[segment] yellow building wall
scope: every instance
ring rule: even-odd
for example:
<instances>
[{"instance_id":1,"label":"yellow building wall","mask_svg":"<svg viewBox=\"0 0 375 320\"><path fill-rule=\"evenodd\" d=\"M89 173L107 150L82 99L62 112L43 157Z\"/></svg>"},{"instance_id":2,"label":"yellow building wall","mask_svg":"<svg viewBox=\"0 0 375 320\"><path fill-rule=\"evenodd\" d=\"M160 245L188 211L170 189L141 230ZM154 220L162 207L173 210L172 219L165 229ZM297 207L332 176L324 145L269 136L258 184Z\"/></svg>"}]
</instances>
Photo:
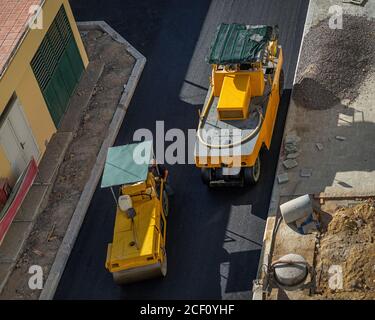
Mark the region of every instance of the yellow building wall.
<instances>
[{"instance_id":1,"label":"yellow building wall","mask_svg":"<svg viewBox=\"0 0 375 320\"><path fill-rule=\"evenodd\" d=\"M89 65L89 61L83 42L81 37L72 11L68 0L63 0L64 7L68 17L77 45L80 52L83 63L85 68Z\"/></svg>"},{"instance_id":2,"label":"yellow building wall","mask_svg":"<svg viewBox=\"0 0 375 320\"><path fill-rule=\"evenodd\" d=\"M56 131L56 129L51 117L43 96L39 88L39 86L34 76L31 66L29 66L25 72L21 81L16 90L16 94L22 106L30 126L32 129L34 137L38 145L41 155L45 152L46 146L50 138Z\"/></svg>"},{"instance_id":3,"label":"yellow building wall","mask_svg":"<svg viewBox=\"0 0 375 320\"><path fill-rule=\"evenodd\" d=\"M70 7L68 0L46 0L43 5L43 29L29 29L5 72L0 77L0 114L2 113L15 92L21 103L42 156L46 149L46 145L52 136L56 132L56 128L51 117L47 106L31 68L30 63L49 28L59 9L63 4L70 23L85 69L89 63L87 55ZM0 146L0 178L3 177L11 178L11 166L5 155L4 151Z\"/></svg>"}]
</instances>

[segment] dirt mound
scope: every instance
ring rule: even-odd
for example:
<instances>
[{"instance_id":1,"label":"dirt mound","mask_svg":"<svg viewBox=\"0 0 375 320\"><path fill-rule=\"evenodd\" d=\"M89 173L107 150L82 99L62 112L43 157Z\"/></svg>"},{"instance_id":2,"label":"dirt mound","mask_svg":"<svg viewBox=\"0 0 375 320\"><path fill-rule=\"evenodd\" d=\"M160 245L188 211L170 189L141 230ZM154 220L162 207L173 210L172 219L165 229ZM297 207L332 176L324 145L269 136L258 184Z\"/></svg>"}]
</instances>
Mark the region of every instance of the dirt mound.
<instances>
[{"instance_id":1,"label":"dirt mound","mask_svg":"<svg viewBox=\"0 0 375 320\"><path fill-rule=\"evenodd\" d=\"M372 70L373 62L375 58L375 19L369 20L359 16L343 15L343 29L329 29L329 20L323 20L317 25L313 27L305 37L297 75L297 83L294 88L293 97L297 104L303 107L315 109L326 109L338 104L341 100L345 99L354 100L358 95L358 90L368 73Z\"/></svg>"},{"instance_id":2,"label":"dirt mound","mask_svg":"<svg viewBox=\"0 0 375 320\"><path fill-rule=\"evenodd\" d=\"M318 263L317 268L318 273L321 272L318 282L317 291L321 293L323 299L375 299L375 244L374 240L375 234L375 204L372 200L351 208L342 208L337 210L329 224L326 232L322 235L319 252L317 258ZM328 272L332 266L340 266L342 269L343 289L330 288L329 283L329 279L333 276Z\"/></svg>"}]
</instances>

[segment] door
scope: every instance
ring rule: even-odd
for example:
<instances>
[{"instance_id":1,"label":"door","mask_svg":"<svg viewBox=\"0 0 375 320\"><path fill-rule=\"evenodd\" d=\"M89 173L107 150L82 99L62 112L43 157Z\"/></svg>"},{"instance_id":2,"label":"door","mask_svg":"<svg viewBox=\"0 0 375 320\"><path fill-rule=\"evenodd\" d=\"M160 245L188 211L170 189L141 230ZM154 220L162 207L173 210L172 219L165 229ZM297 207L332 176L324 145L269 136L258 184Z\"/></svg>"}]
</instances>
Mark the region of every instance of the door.
<instances>
[{"instance_id":1,"label":"door","mask_svg":"<svg viewBox=\"0 0 375 320\"><path fill-rule=\"evenodd\" d=\"M18 99L16 99L10 109L9 113L0 130L0 142L11 165L13 175L16 179L24 170L32 157L37 161L38 161L40 154L39 148L34 139L33 135Z\"/></svg>"},{"instance_id":2,"label":"door","mask_svg":"<svg viewBox=\"0 0 375 320\"><path fill-rule=\"evenodd\" d=\"M3 123L0 132L0 141L2 148L3 148L7 158L11 165L12 172L15 178L19 176L27 166L26 161L24 154L20 148L19 142L10 123L8 119Z\"/></svg>"},{"instance_id":3,"label":"door","mask_svg":"<svg viewBox=\"0 0 375 320\"><path fill-rule=\"evenodd\" d=\"M13 106L12 106L8 117L11 125L19 142L19 144L25 156L28 165L31 158L34 158L36 162L39 160L40 152L37 144L34 138L32 131L18 99L16 99Z\"/></svg>"},{"instance_id":4,"label":"door","mask_svg":"<svg viewBox=\"0 0 375 320\"><path fill-rule=\"evenodd\" d=\"M40 87L50 113L57 128L68 106L69 100L75 89L83 73L84 67L76 42L63 6L62 6L57 14L39 48L32 60L31 65L32 69Z\"/></svg>"}]
</instances>

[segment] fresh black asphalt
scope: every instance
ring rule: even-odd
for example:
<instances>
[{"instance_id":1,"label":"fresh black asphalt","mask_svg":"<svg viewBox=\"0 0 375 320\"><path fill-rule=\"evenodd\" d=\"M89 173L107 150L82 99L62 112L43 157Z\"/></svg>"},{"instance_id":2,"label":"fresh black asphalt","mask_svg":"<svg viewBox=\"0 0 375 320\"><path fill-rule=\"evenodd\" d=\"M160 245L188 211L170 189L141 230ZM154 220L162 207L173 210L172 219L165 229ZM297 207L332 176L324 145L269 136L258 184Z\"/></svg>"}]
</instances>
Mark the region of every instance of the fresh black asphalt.
<instances>
[{"instance_id":1,"label":"fresh black asphalt","mask_svg":"<svg viewBox=\"0 0 375 320\"><path fill-rule=\"evenodd\" d=\"M104 20L120 33L148 59L146 66L116 141L116 145L131 143L135 129L147 128L155 133L155 121L165 120L165 129L179 128L186 132L197 127L198 111L202 106L208 85L209 67L204 60L217 25L222 22L237 22L251 24L278 24L280 28L280 42L284 49L286 81L287 88L282 98L270 151L261 156L262 174L257 186L244 189L209 189L201 183L200 172L194 165L182 164L169 166L172 187L175 193L167 228L168 276L164 279L157 279L130 285L122 288L114 284L111 275L104 267L107 244L112 241L115 207L110 191L97 188L75 245L55 295L55 299L250 299L252 283L256 276L269 204L290 94L308 4L308 0L147 0L128 1L122 0L70 0L77 21Z\"/></svg>"}]
</instances>

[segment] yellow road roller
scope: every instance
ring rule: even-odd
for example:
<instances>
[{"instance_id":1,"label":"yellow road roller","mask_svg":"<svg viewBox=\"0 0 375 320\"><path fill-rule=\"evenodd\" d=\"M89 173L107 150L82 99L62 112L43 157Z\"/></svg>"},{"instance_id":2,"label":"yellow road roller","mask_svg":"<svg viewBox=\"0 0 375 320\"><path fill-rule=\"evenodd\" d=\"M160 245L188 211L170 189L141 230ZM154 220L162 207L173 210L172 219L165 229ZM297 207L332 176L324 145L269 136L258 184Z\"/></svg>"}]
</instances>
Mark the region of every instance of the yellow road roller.
<instances>
[{"instance_id":1,"label":"yellow road roller","mask_svg":"<svg viewBox=\"0 0 375 320\"><path fill-rule=\"evenodd\" d=\"M209 54L208 61L211 66L210 85L203 108L199 115L199 122L194 153L196 166L200 168L203 182L210 186L243 186L258 183L261 167L259 154L262 149L270 148L273 131L276 120L279 104L283 89L284 76L282 68L283 60L283 53L282 48L278 43L278 26L233 24L226 24L222 23L217 29Z\"/></svg>"},{"instance_id":2,"label":"yellow road roller","mask_svg":"<svg viewBox=\"0 0 375 320\"><path fill-rule=\"evenodd\" d=\"M167 218L169 210L168 196L165 188L167 181L168 172L164 167L157 165L153 162L152 141L144 142L109 148L102 179L101 188L110 188L116 202L116 213L113 240L108 246L105 267L112 273L114 281L120 285L157 277L165 277L167 273L166 236ZM119 187L117 194L113 187Z\"/></svg>"}]
</instances>

